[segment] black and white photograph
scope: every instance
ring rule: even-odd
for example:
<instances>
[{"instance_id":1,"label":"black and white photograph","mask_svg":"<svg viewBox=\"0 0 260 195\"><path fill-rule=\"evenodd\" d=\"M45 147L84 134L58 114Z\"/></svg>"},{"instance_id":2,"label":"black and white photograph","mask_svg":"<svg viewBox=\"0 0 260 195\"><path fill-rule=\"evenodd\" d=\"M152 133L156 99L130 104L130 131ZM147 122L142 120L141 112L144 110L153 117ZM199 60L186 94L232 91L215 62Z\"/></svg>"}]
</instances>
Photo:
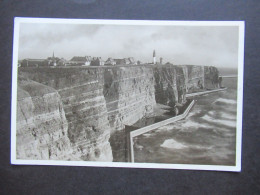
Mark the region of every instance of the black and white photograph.
<instances>
[{"instance_id":1,"label":"black and white photograph","mask_svg":"<svg viewBox=\"0 0 260 195\"><path fill-rule=\"evenodd\" d=\"M165 21L123 20L58 19L44 18L15 18L13 49L12 84L11 163L19 165L53 165L148 168L213 170L224 171L241 171L241 162L243 82L244 38L244 21Z\"/></svg>"}]
</instances>

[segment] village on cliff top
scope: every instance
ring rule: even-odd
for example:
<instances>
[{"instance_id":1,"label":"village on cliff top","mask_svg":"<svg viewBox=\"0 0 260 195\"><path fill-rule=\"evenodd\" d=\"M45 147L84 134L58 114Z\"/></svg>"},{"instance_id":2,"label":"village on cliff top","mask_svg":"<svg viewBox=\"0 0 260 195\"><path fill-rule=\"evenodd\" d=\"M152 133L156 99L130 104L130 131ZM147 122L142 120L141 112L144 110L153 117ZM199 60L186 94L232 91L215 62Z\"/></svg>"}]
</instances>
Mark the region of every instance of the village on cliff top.
<instances>
[{"instance_id":1,"label":"village on cliff top","mask_svg":"<svg viewBox=\"0 0 260 195\"><path fill-rule=\"evenodd\" d=\"M34 59L28 58L21 60L18 61L18 67L56 67L77 66L104 66L129 65L138 65L147 64L147 63L143 63L139 60L135 60L133 57L129 57L117 59L109 57L106 61L101 58L102 57L81 56L76 56L72 57L69 61L63 58L55 57L54 51L52 57L48 57L47 59ZM163 63L163 59L161 56L160 61L161 62L157 62L156 57L156 53L154 49L153 54L153 62L148 64L154 65L157 64L162 65ZM165 63L169 65L169 62Z\"/></svg>"}]
</instances>

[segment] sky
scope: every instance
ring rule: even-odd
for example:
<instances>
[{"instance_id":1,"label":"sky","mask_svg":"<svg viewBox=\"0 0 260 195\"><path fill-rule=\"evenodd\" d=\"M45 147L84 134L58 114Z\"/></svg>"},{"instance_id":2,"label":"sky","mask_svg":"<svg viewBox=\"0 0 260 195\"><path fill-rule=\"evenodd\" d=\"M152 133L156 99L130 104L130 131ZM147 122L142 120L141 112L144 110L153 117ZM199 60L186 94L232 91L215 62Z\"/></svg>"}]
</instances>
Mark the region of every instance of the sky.
<instances>
[{"instance_id":1,"label":"sky","mask_svg":"<svg viewBox=\"0 0 260 195\"><path fill-rule=\"evenodd\" d=\"M69 60L74 56L85 56L102 57L105 61L108 57L117 58L134 57L135 59L145 63L153 61L152 55L154 49L156 52L157 62L161 56L164 63L169 62L178 65L183 65L187 64L194 65L212 65L218 67L225 67L236 68L238 60L238 27L234 26L158 26L154 25L148 26L124 25L109 25L87 24L52 24L20 23L19 40L19 59L30 58L43 59L52 56L54 51L56 57L63 58Z\"/></svg>"}]
</instances>

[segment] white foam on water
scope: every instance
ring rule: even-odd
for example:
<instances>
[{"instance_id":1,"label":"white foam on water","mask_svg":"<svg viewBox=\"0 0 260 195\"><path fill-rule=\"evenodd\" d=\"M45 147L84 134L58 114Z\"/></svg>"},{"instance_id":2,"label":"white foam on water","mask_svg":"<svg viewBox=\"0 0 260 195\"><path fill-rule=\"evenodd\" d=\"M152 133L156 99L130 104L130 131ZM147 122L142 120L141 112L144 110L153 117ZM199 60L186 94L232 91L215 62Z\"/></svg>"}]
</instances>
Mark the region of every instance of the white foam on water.
<instances>
[{"instance_id":1,"label":"white foam on water","mask_svg":"<svg viewBox=\"0 0 260 195\"><path fill-rule=\"evenodd\" d=\"M175 149L183 149L187 147L187 146L181 143L180 143L173 139L168 139L164 141L163 144L160 145L161 147Z\"/></svg>"},{"instance_id":2,"label":"white foam on water","mask_svg":"<svg viewBox=\"0 0 260 195\"><path fill-rule=\"evenodd\" d=\"M238 103L234 100L222 98L218 98L217 100L212 103L214 103L219 102L227 104L234 104Z\"/></svg>"},{"instance_id":3,"label":"white foam on water","mask_svg":"<svg viewBox=\"0 0 260 195\"><path fill-rule=\"evenodd\" d=\"M192 110L187 116L186 118L189 118L195 115L200 113L201 110Z\"/></svg>"},{"instance_id":4,"label":"white foam on water","mask_svg":"<svg viewBox=\"0 0 260 195\"><path fill-rule=\"evenodd\" d=\"M142 135L145 137L151 137L152 135L152 133L146 133Z\"/></svg>"},{"instance_id":5,"label":"white foam on water","mask_svg":"<svg viewBox=\"0 0 260 195\"><path fill-rule=\"evenodd\" d=\"M195 145L191 145L191 148L197 149L201 150L200 149L206 150L204 149L209 150L210 150L215 146L201 146Z\"/></svg>"},{"instance_id":6,"label":"white foam on water","mask_svg":"<svg viewBox=\"0 0 260 195\"><path fill-rule=\"evenodd\" d=\"M187 128L210 128L211 126L210 125L206 125L201 123L189 120L190 121L186 121L186 122L182 124L182 127Z\"/></svg>"},{"instance_id":7,"label":"white foam on water","mask_svg":"<svg viewBox=\"0 0 260 195\"><path fill-rule=\"evenodd\" d=\"M143 148L143 146L141 145L135 144L135 148L139 149L140 150L144 149Z\"/></svg>"},{"instance_id":8,"label":"white foam on water","mask_svg":"<svg viewBox=\"0 0 260 195\"><path fill-rule=\"evenodd\" d=\"M229 114L224 111L222 112L221 113L221 118L223 118L225 120L236 120L236 116L232 114ZM209 115L212 117L213 117L218 113L215 111L209 111L208 114Z\"/></svg>"},{"instance_id":9,"label":"white foam on water","mask_svg":"<svg viewBox=\"0 0 260 195\"><path fill-rule=\"evenodd\" d=\"M209 111L208 114L212 115L216 115L216 111Z\"/></svg>"},{"instance_id":10,"label":"white foam on water","mask_svg":"<svg viewBox=\"0 0 260 195\"><path fill-rule=\"evenodd\" d=\"M201 118L207 121L208 122L223 125L234 128L235 126L236 128L236 123L235 121L225 120L223 119L219 120L221 119L216 119L209 116L209 115L205 115Z\"/></svg>"},{"instance_id":11,"label":"white foam on water","mask_svg":"<svg viewBox=\"0 0 260 195\"><path fill-rule=\"evenodd\" d=\"M221 116L224 118L222 119L236 120L236 116L235 116L231 114L226 113L222 113Z\"/></svg>"},{"instance_id":12,"label":"white foam on water","mask_svg":"<svg viewBox=\"0 0 260 195\"><path fill-rule=\"evenodd\" d=\"M171 130L175 127L177 126L175 125L168 124L168 125L163 126L158 128L159 131L167 131Z\"/></svg>"}]
</instances>

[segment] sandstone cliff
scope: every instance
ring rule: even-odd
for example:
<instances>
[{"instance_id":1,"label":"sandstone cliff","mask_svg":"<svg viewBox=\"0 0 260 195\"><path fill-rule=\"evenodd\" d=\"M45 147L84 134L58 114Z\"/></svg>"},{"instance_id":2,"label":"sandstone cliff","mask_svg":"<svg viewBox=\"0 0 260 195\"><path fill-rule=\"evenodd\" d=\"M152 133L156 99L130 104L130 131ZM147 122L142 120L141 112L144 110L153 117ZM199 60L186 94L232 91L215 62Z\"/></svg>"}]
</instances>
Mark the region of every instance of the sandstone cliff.
<instances>
[{"instance_id":1,"label":"sandstone cliff","mask_svg":"<svg viewBox=\"0 0 260 195\"><path fill-rule=\"evenodd\" d=\"M103 81L101 76L96 72L97 70L90 71L86 70L78 71L72 68L73 69L63 69L61 72L60 69L42 69L46 72L31 69L20 74L35 81L40 82L49 88L52 87L59 96L63 106L67 127L66 131L69 142L71 144L70 148L73 152L72 160L83 159L81 160L102 161L112 161L112 153L110 145L108 141L110 136L110 128L105 101L103 94ZM48 116L48 110L44 113ZM20 126L19 121L16 126ZM40 135L35 138L40 139ZM38 91L36 87L34 91ZM21 129L25 130L27 129L23 128Z\"/></svg>"},{"instance_id":2,"label":"sandstone cliff","mask_svg":"<svg viewBox=\"0 0 260 195\"><path fill-rule=\"evenodd\" d=\"M155 101L154 86L154 80L153 73L152 69L147 68L139 66L140 67L136 67L118 67L108 68L104 69L104 77L105 81L104 90L104 95L106 102L110 125L113 130L119 130L123 129L125 125L131 125L141 118L150 113L153 112L153 108L156 103Z\"/></svg>"},{"instance_id":3,"label":"sandstone cliff","mask_svg":"<svg viewBox=\"0 0 260 195\"><path fill-rule=\"evenodd\" d=\"M19 79L17 118L17 157L23 159L52 159L75 160L102 161L112 161L113 157L111 148L110 139L111 133L116 132L123 129L125 125L131 125L143 117L152 112L156 103L173 106L177 103L183 103L185 100L185 94L201 90L218 87L216 80L218 73L217 69L213 67L187 66L175 66L171 65L159 66L141 65L143 66L107 67L77 67L55 68L19 68L19 76L27 79Z\"/></svg>"},{"instance_id":4,"label":"sandstone cliff","mask_svg":"<svg viewBox=\"0 0 260 195\"><path fill-rule=\"evenodd\" d=\"M36 82L19 77L18 84L17 111L17 129L16 133L17 139L17 158L21 159L70 159L65 156L72 153L70 142L67 136L68 128L68 124L65 115L60 97L56 90Z\"/></svg>"},{"instance_id":5,"label":"sandstone cliff","mask_svg":"<svg viewBox=\"0 0 260 195\"><path fill-rule=\"evenodd\" d=\"M176 66L169 64L162 66L153 66L153 69L155 81L155 94L156 102L162 104L171 106L175 106L177 103L182 104L186 99L185 95L188 93L192 93L202 91L209 89L214 89L219 87L218 80L218 70L214 67L186 65L180 66Z\"/></svg>"}]
</instances>

